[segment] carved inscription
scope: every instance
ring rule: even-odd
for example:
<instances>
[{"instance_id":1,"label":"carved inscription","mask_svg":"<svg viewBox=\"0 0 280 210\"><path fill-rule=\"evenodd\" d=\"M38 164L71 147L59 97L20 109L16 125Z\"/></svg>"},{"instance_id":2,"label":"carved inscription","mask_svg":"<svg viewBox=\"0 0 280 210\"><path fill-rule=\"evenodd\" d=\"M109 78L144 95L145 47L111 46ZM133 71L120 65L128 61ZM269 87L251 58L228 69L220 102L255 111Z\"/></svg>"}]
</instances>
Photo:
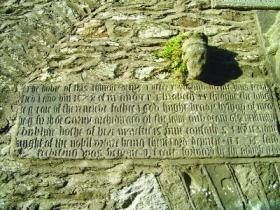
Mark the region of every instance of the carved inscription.
<instances>
[{"instance_id":1,"label":"carved inscription","mask_svg":"<svg viewBox=\"0 0 280 210\"><path fill-rule=\"evenodd\" d=\"M120 84L110 83L88 84L69 84L65 85L57 84L34 84L26 87L22 93L18 132L16 142L16 146L20 157L86 159L146 158L179 158L212 157L237 157L272 156L280 154L280 140L277 127L277 123L271 93L269 87L263 83L232 83L225 86L218 87L196 82L185 87L170 83L150 84Z\"/></svg>"},{"instance_id":2,"label":"carved inscription","mask_svg":"<svg viewBox=\"0 0 280 210\"><path fill-rule=\"evenodd\" d=\"M251 9L249 8L255 9L253 8L266 9L279 9L280 7L280 1L278 0L212 0L212 7L215 8L246 8Z\"/></svg>"}]
</instances>

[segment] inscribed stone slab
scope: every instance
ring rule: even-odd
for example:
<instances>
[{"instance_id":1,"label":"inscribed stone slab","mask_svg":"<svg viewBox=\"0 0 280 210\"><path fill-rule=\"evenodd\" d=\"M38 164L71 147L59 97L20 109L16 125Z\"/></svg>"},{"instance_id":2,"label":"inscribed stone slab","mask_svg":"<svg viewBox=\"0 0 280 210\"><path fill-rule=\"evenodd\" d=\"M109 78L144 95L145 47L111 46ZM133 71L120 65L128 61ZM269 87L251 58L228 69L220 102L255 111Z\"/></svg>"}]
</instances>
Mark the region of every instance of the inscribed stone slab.
<instances>
[{"instance_id":1,"label":"inscribed stone slab","mask_svg":"<svg viewBox=\"0 0 280 210\"><path fill-rule=\"evenodd\" d=\"M255 9L280 9L280 1L278 0L212 0L212 7L215 8L228 8Z\"/></svg>"},{"instance_id":2,"label":"inscribed stone slab","mask_svg":"<svg viewBox=\"0 0 280 210\"><path fill-rule=\"evenodd\" d=\"M15 144L20 157L82 159L152 158L196 158L229 157L274 156L280 154L280 139L278 134L276 113L272 94L268 85L262 82L232 83L222 86L212 86L199 82L195 82L186 86L169 83L131 83L127 84L117 83L71 84L33 84L24 88L22 95L17 138Z\"/></svg>"}]
</instances>

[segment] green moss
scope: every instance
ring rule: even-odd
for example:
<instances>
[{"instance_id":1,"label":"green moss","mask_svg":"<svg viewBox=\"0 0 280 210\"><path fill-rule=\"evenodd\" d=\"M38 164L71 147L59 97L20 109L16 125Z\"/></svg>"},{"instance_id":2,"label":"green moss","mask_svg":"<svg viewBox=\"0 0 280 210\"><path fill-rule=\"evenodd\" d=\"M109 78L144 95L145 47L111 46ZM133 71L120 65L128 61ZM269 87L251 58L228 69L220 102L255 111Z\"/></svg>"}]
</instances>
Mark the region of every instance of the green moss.
<instances>
[{"instance_id":1,"label":"green moss","mask_svg":"<svg viewBox=\"0 0 280 210\"><path fill-rule=\"evenodd\" d=\"M169 61L169 67L172 73L174 79L181 82L185 76L187 72L187 68L186 64L182 62L182 44L185 37L182 33L172 38L167 42L162 50L156 53L156 56L162 58L167 58Z\"/></svg>"}]
</instances>

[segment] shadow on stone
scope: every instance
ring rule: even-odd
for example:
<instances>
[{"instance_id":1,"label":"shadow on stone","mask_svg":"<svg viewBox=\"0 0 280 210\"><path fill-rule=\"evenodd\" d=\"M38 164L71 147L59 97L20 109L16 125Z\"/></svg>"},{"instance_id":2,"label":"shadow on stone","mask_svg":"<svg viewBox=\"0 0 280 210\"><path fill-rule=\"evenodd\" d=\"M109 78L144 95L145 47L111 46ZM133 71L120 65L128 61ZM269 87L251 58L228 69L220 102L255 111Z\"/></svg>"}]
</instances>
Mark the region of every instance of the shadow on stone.
<instances>
[{"instance_id":1,"label":"shadow on stone","mask_svg":"<svg viewBox=\"0 0 280 210\"><path fill-rule=\"evenodd\" d=\"M185 186L189 192L190 189L191 181L191 178L187 173L183 172L182 175L183 181L185 185Z\"/></svg>"},{"instance_id":2,"label":"shadow on stone","mask_svg":"<svg viewBox=\"0 0 280 210\"><path fill-rule=\"evenodd\" d=\"M204 82L212 85L221 86L232 80L236 79L242 75L242 72L235 58L237 54L233 52L224 49L220 49L216 47L210 46L208 46L208 49L207 62L205 66L205 69L202 74L200 79Z\"/></svg>"}]
</instances>

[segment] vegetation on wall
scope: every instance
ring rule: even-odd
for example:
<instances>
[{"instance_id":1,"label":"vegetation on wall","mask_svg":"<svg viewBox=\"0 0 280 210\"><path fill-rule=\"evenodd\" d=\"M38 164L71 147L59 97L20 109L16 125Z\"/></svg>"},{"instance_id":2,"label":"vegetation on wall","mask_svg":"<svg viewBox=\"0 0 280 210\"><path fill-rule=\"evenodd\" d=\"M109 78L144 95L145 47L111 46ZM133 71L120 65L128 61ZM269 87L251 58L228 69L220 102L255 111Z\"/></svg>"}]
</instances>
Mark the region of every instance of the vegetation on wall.
<instances>
[{"instance_id":1,"label":"vegetation on wall","mask_svg":"<svg viewBox=\"0 0 280 210\"><path fill-rule=\"evenodd\" d=\"M162 58L167 58L169 61L168 67L169 67L175 80L180 82L184 79L187 72L187 68L186 64L182 61L182 44L185 37L184 33L180 33L180 34L174 37L173 37L168 41L166 43L163 49L155 54L157 55L155 56Z\"/></svg>"}]
</instances>

